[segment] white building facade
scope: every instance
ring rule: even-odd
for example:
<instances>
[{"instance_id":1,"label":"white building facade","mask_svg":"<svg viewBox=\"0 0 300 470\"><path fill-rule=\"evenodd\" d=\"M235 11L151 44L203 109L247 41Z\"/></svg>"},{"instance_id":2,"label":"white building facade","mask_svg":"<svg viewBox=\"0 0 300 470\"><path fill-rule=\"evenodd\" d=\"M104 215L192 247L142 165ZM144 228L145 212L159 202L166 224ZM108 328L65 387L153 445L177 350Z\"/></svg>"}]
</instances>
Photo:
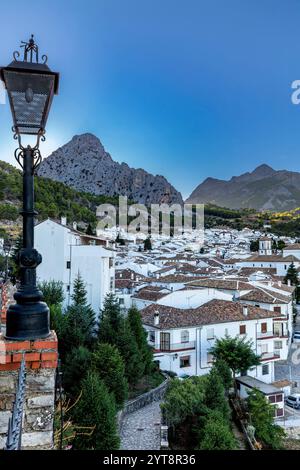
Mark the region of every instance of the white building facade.
<instances>
[{"instance_id":1,"label":"white building facade","mask_svg":"<svg viewBox=\"0 0 300 470\"><path fill-rule=\"evenodd\" d=\"M173 372L180 376L204 375L208 373L213 364L213 357L210 351L217 339L227 336L244 338L251 341L254 352L261 357L261 364L243 372L266 383L274 382L274 362L280 359L280 355L274 351L274 337L269 333L273 331L273 317L276 317L276 313L258 308L224 300L212 300L198 309L190 310L175 309L170 307L159 305L152 305L141 311L144 327L148 333L149 344L154 348L154 357L159 363L161 369ZM220 316L214 313L218 310L222 312L222 320ZM178 323L178 326L170 326L174 323Z\"/></svg>"},{"instance_id":2,"label":"white building facade","mask_svg":"<svg viewBox=\"0 0 300 470\"><path fill-rule=\"evenodd\" d=\"M36 225L34 231L36 248L42 256L43 260L42 264L37 267L37 282L56 280L62 282L64 291L64 307L71 305L74 282L79 273L86 285L88 303L91 305L97 315L102 307L106 295L114 290L115 269L114 265L115 251L108 246L106 241L96 237L86 235L50 219L48 219L43 222Z\"/></svg>"}]
</instances>

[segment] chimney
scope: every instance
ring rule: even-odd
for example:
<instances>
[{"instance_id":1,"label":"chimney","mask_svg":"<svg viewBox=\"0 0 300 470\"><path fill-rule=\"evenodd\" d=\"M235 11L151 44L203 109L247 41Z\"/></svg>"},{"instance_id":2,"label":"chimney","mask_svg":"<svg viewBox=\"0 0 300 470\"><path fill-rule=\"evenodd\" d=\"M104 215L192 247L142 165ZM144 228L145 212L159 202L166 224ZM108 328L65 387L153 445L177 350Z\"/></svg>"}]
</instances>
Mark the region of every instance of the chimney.
<instances>
[{"instance_id":1,"label":"chimney","mask_svg":"<svg viewBox=\"0 0 300 470\"><path fill-rule=\"evenodd\" d=\"M159 325L159 313L157 310L154 314L154 324L155 326Z\"/></svg>"},{"instance_id":2,"label":"chimney","mask_svg":"<svg viewBox=\"0 0 300 470\"><path fill-rule=\"evenodd\" d=\"M281 287L282 286L282 282L280 281L278 281L278 286Z\"/></svg>"},{"instance_id":3,"label":"chimney","mask_svg":"<svg viewBox=\"0 0 300 470\"><path fill-rule=\"evenodd\" d=\"M77 230L77 222L74 221L73 224L73 229L76 230Z\"/></svg>"},{"instance_id":4,"label":"chimney","mask_svg":"<svg viewBox=\"0 0 300 470\"><path fill-rule=\"evenodd\" d=\"M289 279L287 279L287 285L290 286L291 286L291 280Z\"/></svg>"},{"instance_id":5,"label":"chimney","mask_svg":"<svg viewBox=\"0 0 300 470\"><path fill-rule=\"evenodd\" d=\"M67 218L64 216L62 216L61 219L61 225L62 225L66 226L67 222Z\"/></svg>"},{"instance_id":6,"label":"chimney","mask_svg":"<svg viewBox=\"0 0 300 470\"><path fill-rule=\"evenodd\" d=\"M247 305L243 305L242 309L243 307L243 316L247 317L248 315L248 306Z\"/></svg>"}]
</instances>

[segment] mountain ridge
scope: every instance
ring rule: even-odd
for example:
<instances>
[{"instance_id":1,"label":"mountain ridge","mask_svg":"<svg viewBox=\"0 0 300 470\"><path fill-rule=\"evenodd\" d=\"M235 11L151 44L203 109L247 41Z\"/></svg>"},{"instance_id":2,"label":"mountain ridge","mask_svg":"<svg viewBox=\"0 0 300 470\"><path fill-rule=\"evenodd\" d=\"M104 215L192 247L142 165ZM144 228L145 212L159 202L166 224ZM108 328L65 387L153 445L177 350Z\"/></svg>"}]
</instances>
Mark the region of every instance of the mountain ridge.
<instances>
[{"instance_id":1,"label":"mountain ridge","mask_svg":"<svg viewBox=\"0 0 300 470\"><path fill-rule=\"evenodd\" d=\"M252 208L258 210L269 210L273 211L290 210L300 205L300 172L284 170L275 170L268 165L262 164L257 167L251 172L247 172L237 176L233 176L228 180L224 180L210 177L206 179L195 188L185 202L192 203L209 203L227 207L233 209Z\"/></svg>"}]
</instances>

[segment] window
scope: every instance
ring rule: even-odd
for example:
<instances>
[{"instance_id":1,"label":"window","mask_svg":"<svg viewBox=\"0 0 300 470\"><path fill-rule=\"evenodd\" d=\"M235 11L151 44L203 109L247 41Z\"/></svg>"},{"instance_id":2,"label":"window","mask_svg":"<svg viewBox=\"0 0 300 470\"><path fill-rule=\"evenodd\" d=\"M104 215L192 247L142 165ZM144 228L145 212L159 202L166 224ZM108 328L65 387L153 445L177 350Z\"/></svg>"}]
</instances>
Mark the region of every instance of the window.
<instances>
[{"instance_id":1,"label":"window","mask_svg":"<svg viewBox=\"0 0 300 470\"><path fill-rule=\"evenodd\" d=\"M274 312L277 312L281 314L281 307L280 306L276 306L275 308L274 306Z\"/></svg>"},{"instance_id":2,"label":"window","mask_svg":"<svg viewBox=\"0 0 300 470\"><path fill-rule=\"evenodd\" d=\"M112 268L114 264L114 262L113 258L109 258L109 268Z\"/></svg>"},{"instance_id":3,"label":"window","mask_svg":"<svg viewBox=\"0 0 300 470\"><path fill-rule=\"evenodd\" d=\"M283 416L283 408L277 408L276 412L276 416Z\"/></svg>"},{"instance_id":4,"label":"window","mask_svg":"<svg viewBox=\"0 0 300 470\"><path fill-rule=\"evenodd\" d=\"M208 330L207 328L207 339L214 339L214 330L213 328L209 328Z\"/></svg>"},{"instance_id":5,"label":"window","mask_svg":"<svg viewBox=\"0 0 300 470\"><path fill-rule=\"evenodd\" d=\"M263 344L259 345L261 346L261 353L264 354L262 353L267 353L268 351L268 344Z\"/></svg>"},{"instance_id":6,"label":"window","mask_svg":"<svg viewBox=\"0 0 300 470\"><path fill-rule=\"evenodd\" d=\"M185 330L184 330L182 331L181 332L181 343L188 343L189 341L189 331Z\"/></svg>"},{"instance_id":7,"label":"window","mask_svg":"<svg viewBox=\"0 0 300 470\"><path fill-rule=\"evenodd\" d=\"M274 349L282 349L282 341L274 341Z\"/></svg>"},{"instance_id":8,"label":"window","mask_svg":"<svg viewBox=\"0 0 300 470\"><path fill-rule=\"evenodd\" d=\"M110 290L113 290L114 286L114 279L112 276L110 279Z\"/></svg>"},{"instance_id":9,"label":"window","mask_svg":"<svg viewBox=\"0 0 300 470\"><path fill-rule=\"evenodd\" d=\"M240 331L240 335L245 335L246 333L246 325L240 325L239 329Z\"/></svg>"},{"instance_id":10,"label":"window","mask_svg":"<svg viewBox=\"0 0 300 470\"><path fill-rule=\"evenodd\" d=\"M287 265L284 265L284 269L286 270L287 269Z\"/></svg>"},{"instance_id":11,"label":"window","mask_svg":"<svg viewBox=\"0 0 300 470\"><path fill-rule=\"evenodd\" d=\"M270 397L269 395L269 403L275 403L276 401L275 395L271 395Z\"/></svg>"},{"instance_id":12,"label":"window","mask_svg":"<svg viewBox=\"0 0 300 470\"><path fill-rule=\"evenodd\" d=\"M267 323L261 323L261 333L266 333L267 331Z\"/></svg>"},{"instance_id":13,"label":"window","mask_svg":"<svg viewBox=\"0 0 300 470\"><path fill-rule=\"evenodd\" d=\"M268 375L269 373L269 366L270 365L266 364L262 366L262 375Z\"/></svg>"},{"instance_id":14,"label":"window","mask_svg":"<svg viewBox=\"0 0 300 470\"><path fill-rule=\"evenodd\" d=\"M122 305L124 304L124 298L119 298L119 304Z\"/></svg>"},{"instance_id":15,"label":"window","mask_svg":"<svg viewBox=\"0 0 300 470\"><path fill-rule=\"evenodd\" d=\"M180 368L190 367L190 356L183 356L181 357L180 358Z\"/></svg>"},{"instance_id":16,"label":"window","mask_svg":"<svg viewBox=\"0 0 300 470\"><path fill-rule=\"evenodd\" d=\"M163 351L170 351L170 333L165 333L161 332L160 335L160 349Z\"/></svg>"},{"instance_id":17,"label":"window","mask_svg":"<svg viewBox=\"0 0 300 470\"><path fill-rule=\"evenodd\" d=\"M276 397L276 402L282 402L283 400L282 394L277 394Z\"/></svg>"},{"instance_id":18,"label":"window","mask_svg":"<svg viewBox=\"0 0 300 470\"><path fill-rule=\"evenodd\" d=\"M255 308L256 307L260 308L260 305L259 304L255 304Z\"/></svg>"},{"instance_id":19,"label":"window","mask_svg":"<svg viewBox=\"0 0 300 470\"><path fill-rule=\"evenodd\" d=\"M67 285L67 290L69 293L70 289L70 285Z\"/></svg>"},{"instance_id":20,"label":"window","mask_svg":"<svg viewBox=\"0 0 300 470\"><path fill-rule=\"evenodd\" d=\"M71 268L71 263L72 262L68 261L66 263L66 268L69 269Z\"/></svg>"},{"instance_id":21,"label":"window","mask_svg":"<svg viewBox=\"0 0 300 470\"><path fill-rule=\"evenodd\" d=\"M150 342L155 343L155 331L152 330L148 332L148 338Z\"/></svg>"}]
</instances>

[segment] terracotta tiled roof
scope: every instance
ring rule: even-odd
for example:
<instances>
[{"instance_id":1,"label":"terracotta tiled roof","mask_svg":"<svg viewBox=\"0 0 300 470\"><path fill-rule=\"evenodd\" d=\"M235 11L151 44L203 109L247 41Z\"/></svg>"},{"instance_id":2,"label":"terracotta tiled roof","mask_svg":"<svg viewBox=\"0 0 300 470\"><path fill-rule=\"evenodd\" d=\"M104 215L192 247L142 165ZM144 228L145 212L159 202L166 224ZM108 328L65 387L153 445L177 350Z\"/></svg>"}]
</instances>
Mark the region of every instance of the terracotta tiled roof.
<instances>
[{"instance_id":1,"label":"terracotta tiled roof","mask_svg":"<svg viewBox=\"0 0 300 470\"><path fill-rule=\"evenodd\" d=\"M300 250L300 243L294 243L296 244L291 244L284 247L283 250Z\"/></svg>"},{"instance_id":2,"label":"terracotta tiled roof","mask_svg":"<svg viewBox=\"0 0 300 470\"><path fill-rule=\"evenodd\" d=\"M149 286L139 290L138 292L134 294L133 298L139 299L143 300L156 301L167 295L170 292L163 292L161 287L153 286L156 288Z\"/></svg>"},{"instance_id":3,"label":"terracotta tiled roof","mask_svg":"<svg viewBox=\"0 0 300 470\"><path fill-rule=\"evenodd\" d=\"M155 313L159 312L159 324L154 327L162 329L188 327L193 327L202 325L222 323L247 321L257 319L265 319L278 317L278 313L253 306L248 306L248 316L243 315L243 303L221 300L212 300L205 304L194 309L183 309L175 308L163 305L153 304L141 310L142 321L145 325L154 326L154 317Z\"/></svg>"},{"instance_id":4,"label":"terracotta tiled roof","mask_svg":"<svg viewBox=\"0 0 300 470\"><path fill-rule=\"evenodd\" d=\"M283 262L281 263L288 262L298 261L300 260L296 257L292 255L287 256L283 257L282 255L271 254L273 255L254 255L239 262L245 261L246 262Z\"/></svg>"},{"instance_id":5,"label":"terracotta tiled roof","mask_svg":"<svg viewBox=\"0 0 300 470\"><path fill-rule=\"evenodd\" d=\"M242 300L255 301L271 304L278 303L289 303L292 299L288 296L276 292L265 289L255 288L251 290L251 291L244 294L238 299Z\"/></svg>"},{"instance_id":6,"label":"terracotta tiled roof","mask_svg":"<svg viewBox=\"0 0 300 470\"><path fill-rule=\"evenodd\" d=\"M259 271L260 271L265 274L276 274L276 268L262 267L242 267L239 269L239 273L245 275L250 275Z\"/></svg>"},{"instance_id":7,"label":"terracotta tiled roof","mask_svg":"<svg viewBox=\"0 0 300 470\"><path fill-rule=\"evenodd\" d=\"M246 282L228 279L203 279L199 280L192 280L186 284L189 286L202 287L206 287L227 290L246 290L253 289L252 285Z\"/></svg>"}]
</instances>

